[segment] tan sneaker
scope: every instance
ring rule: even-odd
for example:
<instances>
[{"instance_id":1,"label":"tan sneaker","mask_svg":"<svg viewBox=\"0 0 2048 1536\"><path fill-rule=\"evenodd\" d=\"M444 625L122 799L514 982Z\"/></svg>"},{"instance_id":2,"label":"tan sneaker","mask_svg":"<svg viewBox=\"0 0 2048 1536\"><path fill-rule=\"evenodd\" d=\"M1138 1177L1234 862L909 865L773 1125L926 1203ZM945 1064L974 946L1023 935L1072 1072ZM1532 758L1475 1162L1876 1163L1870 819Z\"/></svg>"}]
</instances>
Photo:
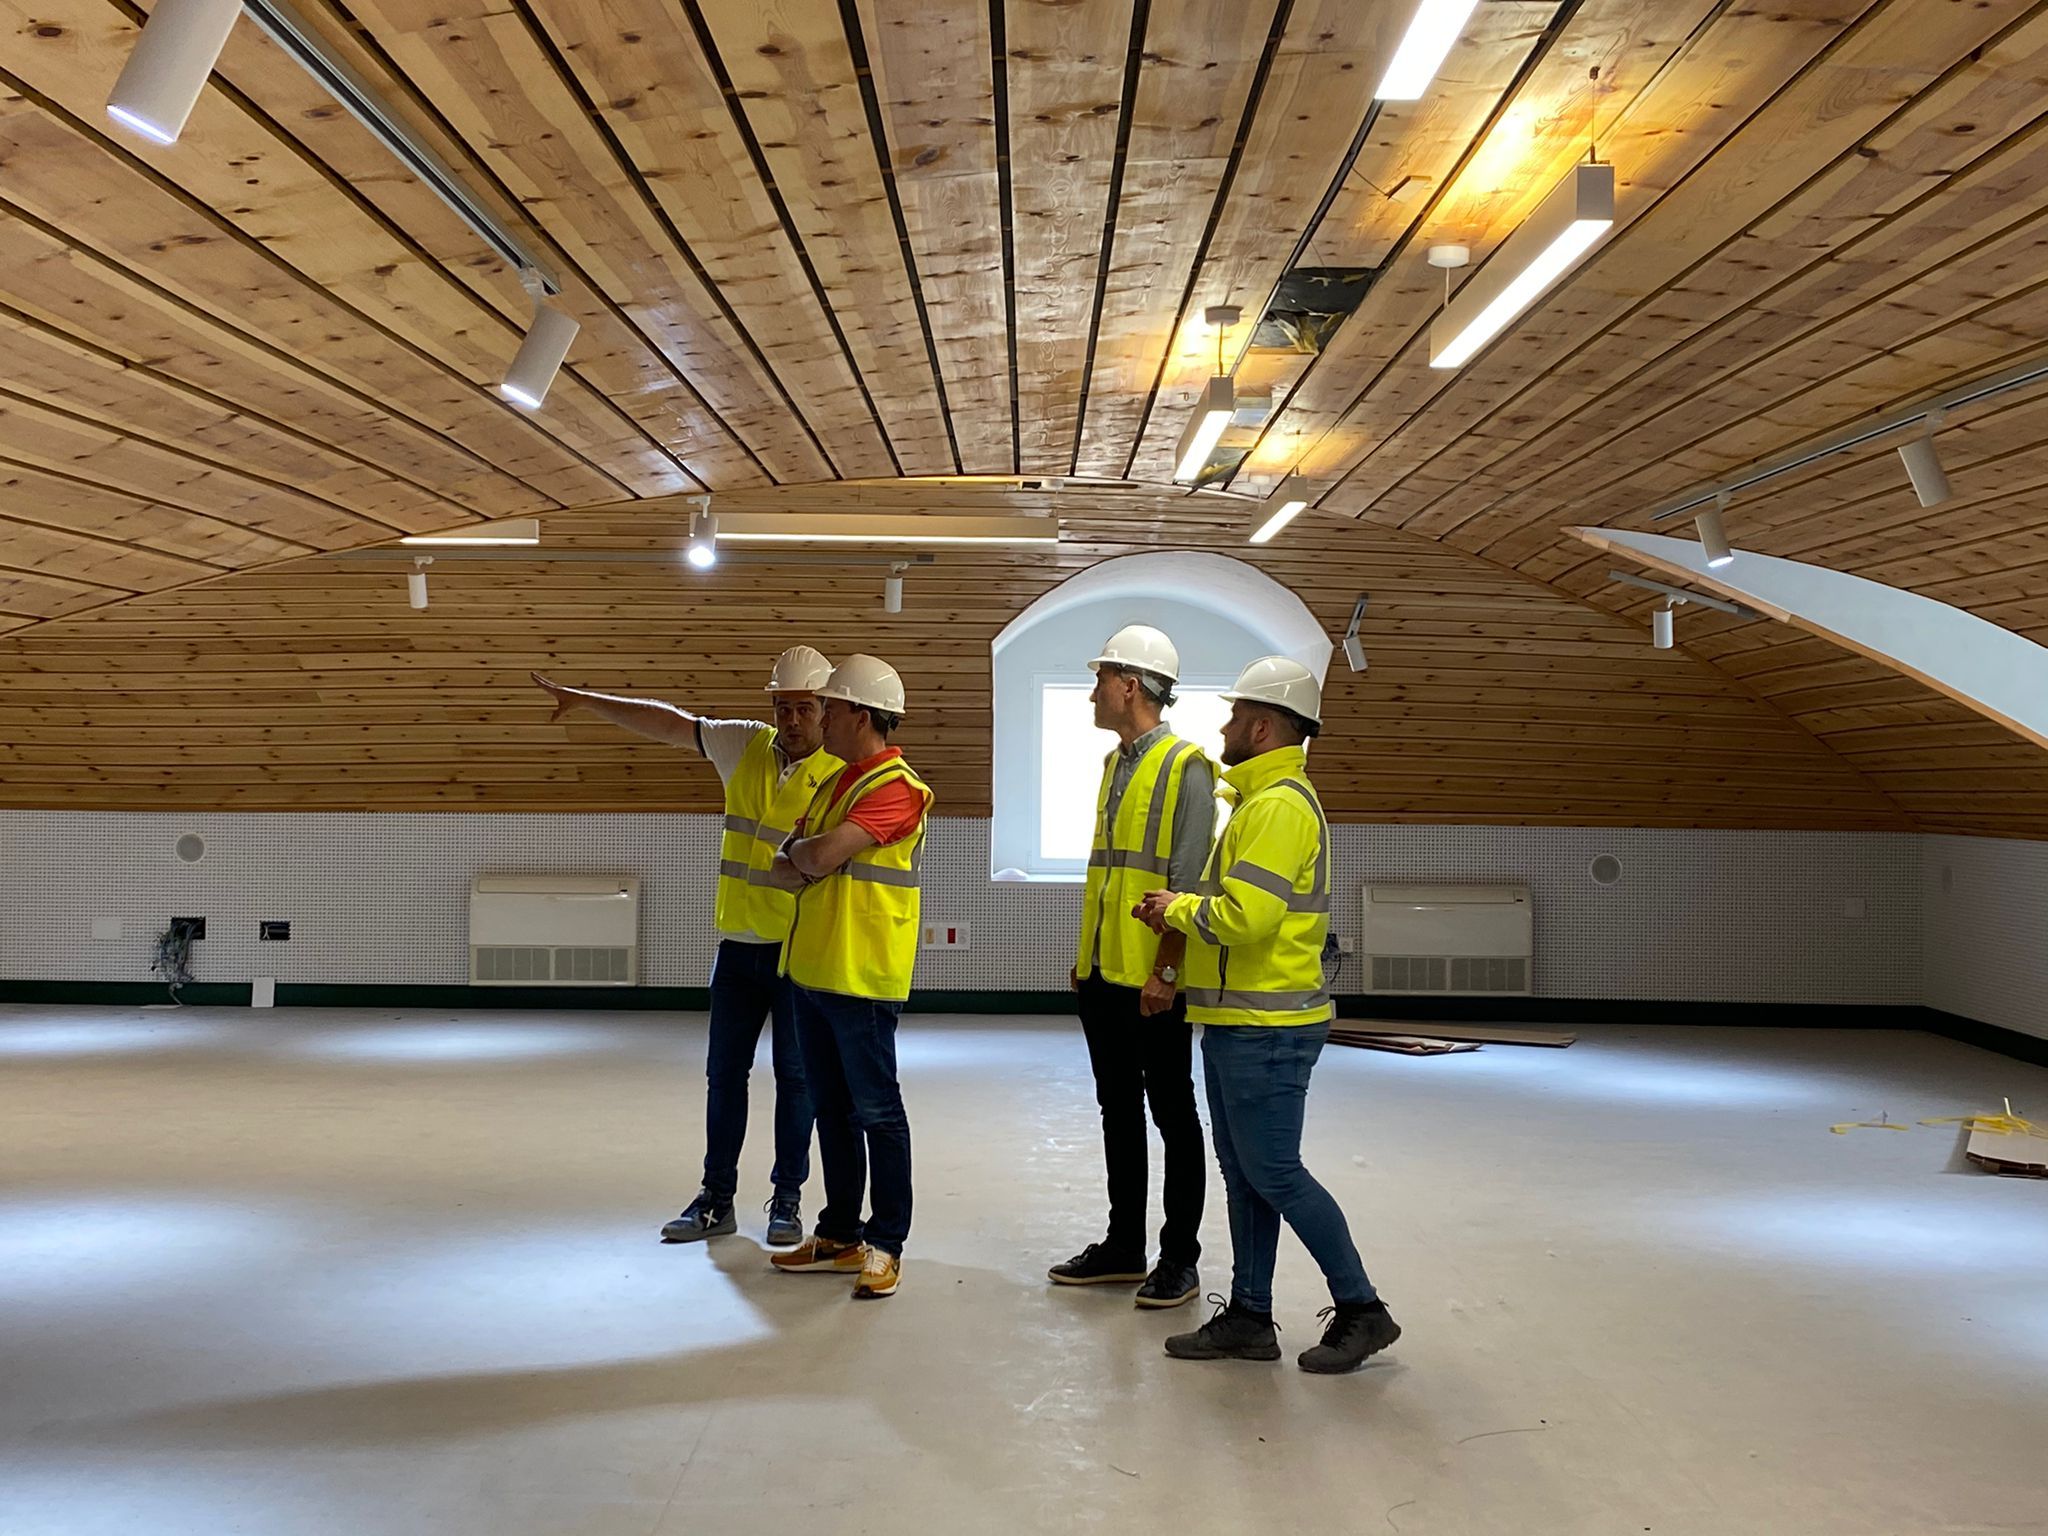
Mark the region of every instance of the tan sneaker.
<instances>
[{"instance_id":1,"label":"tan sneaker","mask_svg":"<svg viewBox=\"0 0 2048 1536\"><path fill-rule=\"evenodd\" d=\"M854 1299L879 1299L893 1295L899 1285L901 1274L900 1258L870 1246L867 1251L860 1275L852 1294Z\"/></svg>"},{"instance_id":2,"label":"tan sneaker","mask_svg":"<svg viewBox=\"0 0 2048 1536\"><path fill-rule=\"evenodd\" d=\"M869 1250L861 1243L838 1243L813 1235L793 1249L772 1254L769 1261L774 1269L787 1273L856 1273L862 1271L865 1258Z\"/></svg>"}]
</instances>

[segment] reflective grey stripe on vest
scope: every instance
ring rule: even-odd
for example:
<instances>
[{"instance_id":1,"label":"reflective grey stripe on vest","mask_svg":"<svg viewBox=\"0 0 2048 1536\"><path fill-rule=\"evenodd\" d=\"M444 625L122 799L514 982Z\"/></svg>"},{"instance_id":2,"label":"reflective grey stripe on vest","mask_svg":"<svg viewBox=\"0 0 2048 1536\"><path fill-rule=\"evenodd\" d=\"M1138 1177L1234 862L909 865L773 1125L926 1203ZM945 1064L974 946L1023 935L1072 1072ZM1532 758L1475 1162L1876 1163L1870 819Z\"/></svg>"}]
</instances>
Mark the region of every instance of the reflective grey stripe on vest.
<instances>
[{"instance_id":1,"label":"reflective grey stripe on vest","mask_svg":"<svg viewBox=\"0 0 2048 1536\"><path fill-rule=\"evenodd\" d=\"M741 861L721 858L719 869L720 874L743 882L750 885L768 887L773 885L771 871L752 867Z\"/></svg>"},{"instance_id":2,"label":"reflective grey stripe on vest","mask_svg":"<svg viewBox=\"0 0 2048 1536\"><path fill-rule=\"evenodd\" d=\"M1148 810L1142 849L1150 855L1157 849L1166 806L1168 784L1175 766L1194 747L1191 742L1176 738L1158 769ZM1164 858L1156 858L1159 872L1164 872L1166 866Z\"/></svg>"},{"instance_id":3,"label":"reflective grey stripe on vest","mask_svg":"<svg viewBox=\"0 0 2048 1536\"><path fill-rule=\"evenodd\" d=\"M1164 856L1118 849L1098 849L1091 851L1088 862L1090 868L1137 868L1147 872L1165 874L1168 870L1168 860Z\"/></svg>"},{"instance_id":4,"label":"reflective grey stripe on vest","mask_svg":"<svg viewBox=\"0 0 2048 1536\"><path fill-rule=\"evenodd\" d=\"M1323 898L1321 907L1302 909L1328 912L1330 887L1329 858L1329 833L1327 820L1313 792L1301 781L1282 779L1270 787L1290 789L1300 796L1317 821L1319 834L1317 859L1311 894Z\"/></svg>"},{"instance_id":5,"label":"reflective grey stripe on vest","mask_svg":"<svg viewBox=\"0 0 2048 1536\"><path fill-rule=\"evenodd\" d=\"M851 879L902 887L919 888L921 878L918 869L897 869L869 864L852 863L846 866L846 873Z\"/></svg>"},{"instance_id":6,"label":"reflective grey stripe on vest","mask_svg":"<svg viewBox=\"0 0 2048 1536\"><path fill-rule=\"evenodd\" d=\"M768 823L730 814L724 816L724 830L778 847L793 828L778 828Z\"/></svg>"},{"instance_id":7,"label":"reflective grey stripe on vest","mask_svg":"<svg viewBox=\"0 0 2048 1536\"><path fill-rule=\"evenodd\" d=\"M1213 897L1205 897L1198 902L1194 912L1194 921L1199 934L1205 942L1220 949L1222 944L1213 931L1210 921Z\"/></svg>"},{"instance_id":8,"label":"reflective grey stripe on vest","mask_svg":"<svg viewBox=\"0 0 2048 1536\"><path fill-rule=\"evenodd\" d=\"M1185 993L1190 1005L1195 1007L1236 1009L1265 1012L1290 1012L1305 1011L1326 1005L1330 1002L1329 994L1321 989L1264 992L1223 989L1189 988Z\"/></svg>"},{"instance_id":9,"label":"reflective grey stripe on vest","mask_svg":"<svg viewBox=\"0 0 2048 1536\"><path fill-rule=\"evenodd\" d=\"M1327 913L1331 907L1327 890L1297 893L1288 877L1248 861L1241 860L1224 875L1226 879L1237 880L1281 898L1290 912Z\"/></svg>"}]
</instances>

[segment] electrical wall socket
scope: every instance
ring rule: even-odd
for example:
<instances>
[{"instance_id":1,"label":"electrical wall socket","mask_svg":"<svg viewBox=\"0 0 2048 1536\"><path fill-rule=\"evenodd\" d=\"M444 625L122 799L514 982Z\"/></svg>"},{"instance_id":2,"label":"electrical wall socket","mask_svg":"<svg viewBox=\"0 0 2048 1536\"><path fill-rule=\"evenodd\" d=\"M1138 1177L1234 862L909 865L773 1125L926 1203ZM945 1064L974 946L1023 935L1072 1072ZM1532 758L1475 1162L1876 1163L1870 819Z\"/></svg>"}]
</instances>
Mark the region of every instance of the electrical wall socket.
<instances>
[{"instance_id":1,"label":"electrical wall socket","mask_svg":"<svg viewBox=\"0 0 2048 1536\"><path fill-rule=\"evenodd\" d=\"M940 921L929 921L923 924L920 948L925 949L963 949L969 947L969 930L967 925Z\"/></svg>"}]
</instances>

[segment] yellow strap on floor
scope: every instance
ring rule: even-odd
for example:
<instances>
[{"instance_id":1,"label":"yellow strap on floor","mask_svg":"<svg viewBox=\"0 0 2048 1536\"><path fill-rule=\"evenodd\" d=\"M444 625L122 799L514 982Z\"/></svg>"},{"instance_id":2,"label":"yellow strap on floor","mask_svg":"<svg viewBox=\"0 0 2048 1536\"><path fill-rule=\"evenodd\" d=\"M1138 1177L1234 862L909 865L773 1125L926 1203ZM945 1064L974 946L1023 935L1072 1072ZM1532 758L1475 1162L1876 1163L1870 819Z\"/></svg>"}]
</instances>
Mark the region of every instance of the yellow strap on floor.
<instances>
[{"instance_id":1,"label":"yellow strap on floor","mask_svg":"<svg viewBox=\"0 0 2048 1536\"><path fill-rule=\"evenodd\" d=\"M1834 1134L1845 1134L1852 1129L1867 1128L1905 1131L1911 1129L1907 1124L1890 1122L1886 1119L1875 1122L1851 1122L1832 1125L1829 1130Z\"/></svg>"},{"instance_id":2,"label":"yellow strap on floor","mask_svg":"<svg viewBox=\"0 0 2048 1536\"><path fill-rule=\"evenodd\" d=\"M1986 1131L2001 1134L2013 1134L2048 1140L2048 1126L2038 1126L2025 1118L2011 1113L1980 1114L1924 1119L1918 1123L1925 1125L1962 1124L1971 1132Z\"/></svg>"}]
</instances>

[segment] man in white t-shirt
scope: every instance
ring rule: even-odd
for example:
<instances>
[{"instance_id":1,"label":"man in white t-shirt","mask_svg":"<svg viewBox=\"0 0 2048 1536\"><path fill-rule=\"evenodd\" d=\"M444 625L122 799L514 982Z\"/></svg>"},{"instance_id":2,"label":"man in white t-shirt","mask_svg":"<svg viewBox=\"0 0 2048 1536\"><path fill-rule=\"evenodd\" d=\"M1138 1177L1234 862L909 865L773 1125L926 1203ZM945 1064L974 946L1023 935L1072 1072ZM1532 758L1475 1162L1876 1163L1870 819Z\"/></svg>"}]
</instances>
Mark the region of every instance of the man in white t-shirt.
<instances>
[{"instance_id":1,"label":"man in white t-shirt","mask_svg":"<svg viewBox=\"0 0 2048 1536\"><path fill-rule=\"evenodd\" d=\"M775 1156L767 1235L770 1246L793 1246L804 1237L799 1198L808 1173L814 1117L802 1066L790 983L778 974L780 950L794 912L794 897L769 879L775 852L808 807L817 789L845 766L822 748L820 689L831 675L830 661L809 646L797 646L778 657L768 684L775 722L708 720L661 700L615 696L561 686L534 673L533 680L557 701L556 719L579 706L643 737L692 747L713 764L724 786L724 825L714 910L720 941L712 975L707 1081L707 1145L700 1193L661 1233L664 1242L692 1242L736 1231L737 1164L745 1136L750 1072L764 1022L773 1019L772 1050L776 1083Z\"/></svg>"}]
</instances>

